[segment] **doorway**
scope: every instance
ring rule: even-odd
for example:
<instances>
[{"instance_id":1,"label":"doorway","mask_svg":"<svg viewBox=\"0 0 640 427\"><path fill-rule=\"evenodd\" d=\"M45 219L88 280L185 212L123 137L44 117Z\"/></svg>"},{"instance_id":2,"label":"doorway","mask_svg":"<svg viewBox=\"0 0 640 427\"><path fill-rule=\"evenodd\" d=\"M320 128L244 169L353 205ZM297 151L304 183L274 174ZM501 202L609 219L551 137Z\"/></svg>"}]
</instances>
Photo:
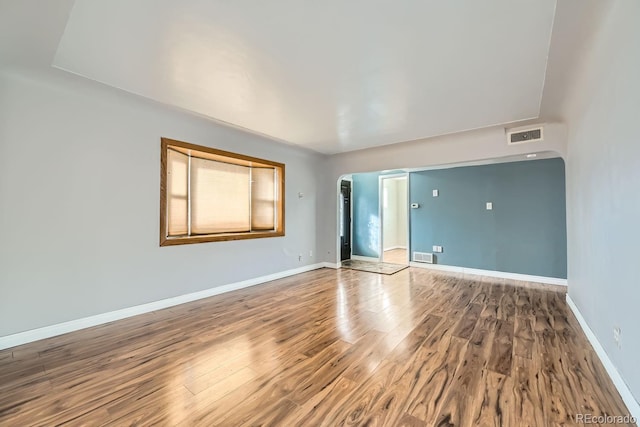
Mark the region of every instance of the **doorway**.
<instances>
[{"instance_id":1,"label":"doorway","mask_svg":"<svg viewBox=\"0 0 640 427\"><path fill-rule=\"evenodd\" d=\"M379 180L380 192L380 214L381 220L380 243L380 259L382 262L406 265L409 263L408 248L409 233L408 218L408 185L407 174L400 175L381 176Z\"/></svg>"},{"instance_id":2,"label":"doorway","mask_svg":"<svg viewBox=\"0 0 640 427\"><path fill-rule=\"evenodd\" d=\"M340 247L341 261L343 261L351 259L351 182L346 180L342 180L340 186L340 199L339 203L340 217Z\"/></svg>"}]
</instances>

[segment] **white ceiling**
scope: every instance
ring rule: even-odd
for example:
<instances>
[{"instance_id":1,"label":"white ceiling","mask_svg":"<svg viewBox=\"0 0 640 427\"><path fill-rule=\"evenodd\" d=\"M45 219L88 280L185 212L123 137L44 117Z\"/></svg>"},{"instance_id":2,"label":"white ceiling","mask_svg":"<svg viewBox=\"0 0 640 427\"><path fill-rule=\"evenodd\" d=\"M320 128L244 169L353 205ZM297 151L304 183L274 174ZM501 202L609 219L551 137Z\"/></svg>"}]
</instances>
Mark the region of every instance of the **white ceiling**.
<instances>
[{"instance_id":1,"label":"white ceiling","mask_svg":"<svg viewBox=\"0 0 640 427\"><path fill-rule=\"evenodd\" d=\"M0 0L0 66L4 68L15 66L50 66L54 56L58 43L63 32L74 0Z\"/></svg>"},{"instance_id":2,"label":"white ceiling","mask_svg":"<svg viewBox=\"0 0 640 427\"><path fill-rule=\"evenodd\" d=\"M538 117L545 76L556 0L423 0L419 1L363 0L274 0L270 1L224 0L112 0L106 1L76 0L52 65L104 83L284 141L326 153L333 153L387 144Z\"/></svg>"},{"instance_id":3,"label":"white ceiling","mask_svg":"<svg viewBox=\"0 0 640 427\"><path fill-rule=\"evenodd\" d=\"M600 0L558 0L557 7L554 0L387 0L313 1L307 0L273 0L266 2L239 0L106 0L0 0L0 67L26 67L52 71L51 65L260 134L329 154L529 119L562 120L562 101L592 37L607 10Z\"/></svg>"},{"instance_id":4,"label":"white ceiling","mask_svg":"<svg viewBox=\"0 0 640 427\"><path fill-rule=\"evenodd\" d=\"M564 111L564 101L568 96L567 91L571 90L572 82L581 70L586 53L591 49L595 35L616 2L597 0L559 0L556 9L547 69L540 113L541 119L551 121L563 120Z\"/></svg>"}]
</instances>

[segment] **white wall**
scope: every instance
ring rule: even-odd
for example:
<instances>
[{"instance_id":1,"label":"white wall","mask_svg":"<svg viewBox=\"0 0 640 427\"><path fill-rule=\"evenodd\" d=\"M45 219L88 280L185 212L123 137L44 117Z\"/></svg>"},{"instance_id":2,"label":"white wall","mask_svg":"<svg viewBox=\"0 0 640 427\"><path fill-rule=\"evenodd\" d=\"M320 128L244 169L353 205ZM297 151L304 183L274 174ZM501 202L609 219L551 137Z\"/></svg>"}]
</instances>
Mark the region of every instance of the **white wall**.
<instances>
[{"instance_id":1,"label":"white wall","mask_svg":"<svg viewBox=\"0 0 640 427\"><path fill-rule=\"evenodd\" d=\"M558 153L564 157L566 153L566 126L560 123L547 123L545 127L545 140L534 144L507 146L504 127L495 127L409 142L333 155L323 160L322 170L326 172L319 177L319 199L324 201L318 205L319 232L318 237L318 246L324 261L336 263L338 255L337 250L337 201L339 177L346 174L410 168L417 168L492 159L528 153L532 151L550 151Z\"/></svg>"},{"instance_id":2,"label":"white wall","mask_svg":"<svg viewBox=\"0 0 640 427\"><path fill-rule=\"evenodd\" d=\"M565 106L565 112L569 127L567 172L568 238L568 270L569 294L636 398L640 399L640 370L637 365L640 352L640 317L638 306L640 299L640 184L640 135L638 131L640 110L640 4L637 0L616 0L600 30L589 53L577 69L582 70L578 76L574 76L574 85ZM613 329L616 325L622 330L622 347L618 348L613 341Z\"/></svg>"},{"instance_id":3,"label":"white wall","mask_svg":"<svg viewBox=\"0 0 640 427\"><path fill-rule=\"evenodd\" d=\"M387 250L396 246L397 244L396 239L397 229L396 225L397 217L396 196L394 180L390 179L382 179L383 191L382 211L383 223L382 231L383 229L383 250Z\"/></svg>"},{"instance_id":4,"label":"white wall","mask_svg":"<svg viewBox=\"0 0 640 427\"><path fill-rule=\"evenodd\" d=\"M397 245L408 249L408 204L407 195L408 179L396 180L397 191L396 189L397 198L396 202L398 211L397 226Z\"/></svg>"},{"instance_id":5,"label":"white wall","mask_svg":"<svg viewBox=\"0 0 640 427\"><path fill-rule=\"evenodd\" d=\"M384 250L395 248L407 247L407 228L406 191L406 179L388 178L383 180L383 185L387 188L388 196L388 204L383 213L383 240Z\"/></svg>"},{"instance_id":6,"label":"white wall","mask_svg":"<svg viewBox=\"0 0 640 427\"><path fill-rule=\"evenodd\" d=\"M315 263L309 252L316 254L316 177L321 156L232 129L56 70L40 72L0 72L0 337L15 333L287 270ZM159 247L159 214L160 140L164 136L286 163L286 237L165 247ZM304 192L304 199L297 198L298 192Z\"/></svg>"}]
</instances>

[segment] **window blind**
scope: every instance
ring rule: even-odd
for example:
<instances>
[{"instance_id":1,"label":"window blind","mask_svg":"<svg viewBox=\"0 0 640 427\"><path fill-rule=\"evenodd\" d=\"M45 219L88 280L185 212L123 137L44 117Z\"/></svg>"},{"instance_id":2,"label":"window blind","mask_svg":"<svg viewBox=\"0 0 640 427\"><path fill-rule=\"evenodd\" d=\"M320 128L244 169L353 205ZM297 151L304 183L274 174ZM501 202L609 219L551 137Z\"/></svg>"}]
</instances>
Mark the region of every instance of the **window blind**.
<instances>
[{"instance_id":1,"label":"window blind","mask_svg":"<svg viewBox=\"0 0 640 427\"><path fill-rule=\"evenodd\" d=\"M187 155L170 149L167 154L167 160L168 174L167 178L168 228L167 232L169 236L183 236L188 234L188 165L189 159Z\"/></svg>"},{"instance_id":2,"label":"window blind","mask_svg":"<svg viewBox=\"0 0 640 427\"><path fill-rule=\"evenodd\" d=\"M163 138L161 162L161 208L160 223L161 227L160 246L219 241L284 236L284 164L173 140Z\"/></svg>"},{"instance_id":3,"label":"window blind","mask_svg":"<svg viewBox=\"0 0 640 427\"><path fill-rule=\"evenodd\" d=\"M274 168L259 168L253 167L252 172L251 207L251 229L264 231L267 230L273 230L276 228L275 203L276 198L275 189L275 184L276 174Z\"/></svg>"},{"instance_id":4,"label":"window blind","mask_svg":"<svg viewBox=\"0 0 640 427\"><path fill-rule=\"evenodd\" d=\"M191 162L191 234L204 234L230 232L250 232L250 167L243 166L192 157Z\"/></svg>"}]
</instances>

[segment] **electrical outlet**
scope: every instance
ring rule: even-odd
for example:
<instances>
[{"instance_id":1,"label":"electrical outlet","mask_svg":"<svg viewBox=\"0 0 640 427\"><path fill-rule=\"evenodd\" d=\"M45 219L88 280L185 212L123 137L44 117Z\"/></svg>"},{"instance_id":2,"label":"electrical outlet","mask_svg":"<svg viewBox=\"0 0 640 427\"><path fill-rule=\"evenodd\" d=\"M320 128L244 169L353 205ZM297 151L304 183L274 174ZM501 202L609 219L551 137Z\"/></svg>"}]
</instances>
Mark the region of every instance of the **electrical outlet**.
<instances>
[{"instance_id":1,"label":"electrical outlet","mask_svg":"<svg viewBox=\"0 0 640 427\"><path fill-rule=\"evenodd\" d=\"M302 261L302 256L303 255L299 254L298 259L300 261Z\"/></svg>"},{"instance_id":2,"label":"electrical outlet","mask_svg":"<svg viewBox=\"0 0 640 427\"><path fill-rule=\"evenodd\" d=\"M312 257L313 257L313 252L311 249L309 252L309 256Z\"/></svg>"},{"instance_id":3,"label":"electrical outlet","mask_svg":"<svg viewBox=\"0 0 640 427\"><path fill-rule=\"evenodd\" d=\"M620 328L616 326L613 330L613 337L617 347L620 349L622 344L621 341L622 339L621 330Z\"/></svg>"},{"instance_id":4,"label":"electrical outlet","mask_svg":"<svg viewBox=\"0 0 640 427\"><path fill-rule=\"evenodd\" d=\"M443 251L443 250L442 246L438 246L434 245L432 248L432 251L435 253L442 253Z\"/></svg>"}]
</instances>

